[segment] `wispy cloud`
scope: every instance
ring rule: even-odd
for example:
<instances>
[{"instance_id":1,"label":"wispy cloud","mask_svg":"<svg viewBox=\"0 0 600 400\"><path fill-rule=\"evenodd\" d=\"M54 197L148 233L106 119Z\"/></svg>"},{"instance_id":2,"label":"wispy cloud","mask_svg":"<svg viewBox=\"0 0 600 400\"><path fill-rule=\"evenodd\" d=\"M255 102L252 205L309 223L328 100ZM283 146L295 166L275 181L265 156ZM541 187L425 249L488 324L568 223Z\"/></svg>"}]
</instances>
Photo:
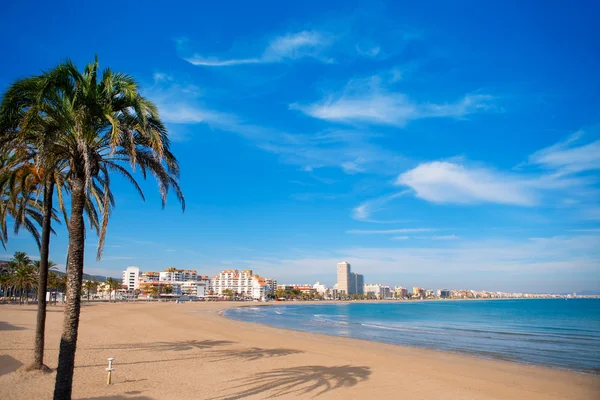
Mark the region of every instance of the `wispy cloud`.
<instances>
[{"instance_id":1,"label":"wispy cloud","mask_svg":"<svg viewBox=\"0 0 600 400\"><path fill-rule=\"evenodd\" d=\"M582 140L584 136L584 131L578 131L565 140L532 154L529 158L529 163L539 165L549 169L556 170L557 173L564 174L595 170L600 170L600 140L578 145Z\"/></svg>"},{"instance_id":2,"label":"wispy cloud","mask_svg":"<svg viewBox=\"0 0 600 400\"><path fill-rule=\"evenodd\" d=\"M408 236L396 236L389 238L392 240L407 240L411 238Z\"/></svg>"},{"instance_id":3,"label":"wispy cloud","mask_svg":"<svg viewBox=\"0 0 600 400\"><path fill-rule=\"evenodd\" d=\"M261 55L255 57L233 58L222 58L205 56L198 54L183 58L194 65L212 67L223 67L247 64L272 63L279 63L288 60L295 60L303 58L312 58L324 62L332 62L333 60L324 56L324 50L328 48L334 40L333 36L319 31L313 31L305 30L300 32L290 33L276 37L269 42Z\"/></svg>"},{"instance_id":4,"label":"wispy cloud","mask_svg":"<svg viewBox=\"0 0 600 400\"><path fill-rule=\"evenodd\" d=\"M372 220L371 216L375 213L382 210L386 204L395 199L403 196L411 192L408 190L399 192L384 196L367 201L354 208L352 212L352 216L354 219L366 222L386 222L390 223L395 222L403 222L401 221L390 221Z\"/></svg>"},{"instance_id":5,"label":"wispy cloud","mask_svg":"<svg viewBox=\"0 0 600 400\"><path fill-rule=\"evenodd\" d=\"M419 119L444 117L451 118L461 118L474 113L492 109L494 99L491 95L475 93L468 94L452 102L439 104L418 102L412 99L406 94L392 90L384 85L380 76L374 76L369 78L351 80L341 92L330 95L318 102L306 105L294 103L290 105L290 109L295 109L315 118L344 123L368 123L382 125L404 126L410 121Z\"/></svg>"},{"instance_id":6,"label":"wispy cloud","mask_svg":"<svg viewBox=\"0 0 600 400\"><path fill-rule=\"evenodd\" d=\"M431 239L434 240L459 240L459 237L456 235L441 235L439 236L432 236Z\"/></svg>"},{"instance_id":7,"label":"wispy cloud","mask_svg":"<svg viewBox=\"0 0 600 400\"><path fill-rule=\"evenodd\" d=\"M459 237L455 235L440 235L436 236L416 236L412 237L408 236L395 236L390 238L390 240L407 240L413 238L413 239L422 240L437 240L446 241L459 240Z\"/></svg>"},{"instance_id":8,"label":"wispy cloud","mask_svg":"<svg viewBox=\"0 0 600 400\"><path fill-rule=\"evenodd\" d=\"M161 111L161 117L169 124L205 124L214 129L234 133L254 142L256 146L271 153L277 154L283 163L301 166L304 171L311 172L318 168L335 167L348 174L371 172L390 174L398 167L407 165L406 158L380 146L374 142L377 136L360 130L344 129L332 129L311 133L293 133L256 125L245 121L236 115L217 111L205 106L202 90L194 85L179 82L172 78L166 78L159 73L152 86L146 89L147 95L156 102ZM185 136L175 136L175 140L186 140Z\"/></svg>"},{"instance_id":9,"label":"wispy cloud","mask_svg":"<svg viewBox=\"0 0 600 400\"><path fill-rule=\"evenodd\" d=\"M410 233L427 232L437 231L439 229L427 228L405 228L401 229L376 230L347 230L346 233L351 234L363 235L396 234Z\"/></svg>"}]
</instances>

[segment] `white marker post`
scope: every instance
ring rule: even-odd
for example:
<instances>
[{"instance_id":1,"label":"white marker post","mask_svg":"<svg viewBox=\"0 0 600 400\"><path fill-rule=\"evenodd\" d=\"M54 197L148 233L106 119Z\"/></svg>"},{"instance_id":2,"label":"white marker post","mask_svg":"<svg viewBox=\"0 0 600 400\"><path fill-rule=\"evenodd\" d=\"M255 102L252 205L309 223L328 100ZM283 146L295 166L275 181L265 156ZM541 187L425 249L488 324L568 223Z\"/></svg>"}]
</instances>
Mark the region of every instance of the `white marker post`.
<instances>
[{"instance_id":1,"label":"white marker post","mask_svg":"<svg viewBox=\"0 0 600 400\"><path fill-rule=\"evenodd\" d=\"M108 358L108 368L106 368L107 373L108 371L107 384L109 385L111 384L112 372L114 369L112 365L113 360L114 362L114 357Z\"/></svg>"}]
</instances>

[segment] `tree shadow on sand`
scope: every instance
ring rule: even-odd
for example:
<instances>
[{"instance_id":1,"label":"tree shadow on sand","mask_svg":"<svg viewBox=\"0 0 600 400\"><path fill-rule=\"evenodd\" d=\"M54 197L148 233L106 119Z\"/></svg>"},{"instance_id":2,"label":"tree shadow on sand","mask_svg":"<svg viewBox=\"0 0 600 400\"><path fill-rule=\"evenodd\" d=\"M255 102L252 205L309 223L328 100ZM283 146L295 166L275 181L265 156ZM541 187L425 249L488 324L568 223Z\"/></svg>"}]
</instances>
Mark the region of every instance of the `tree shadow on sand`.
<instances>
[{"instance_id":1,"label":"tree shadow on sand","mask_svg":"<svg viewBox=\"0 0 600 400\"><path fill-rule=\"evenodd\" d=\"M113 396L109 396L93 397L80 399L83 400L153 400L152 398L145 396L141 396L125 397L120 395L117 395Z\"/></svg>"},{"instance_id":2,"label":"tree shadow on sand","mask_svg":"<svg viewBox=\"0 0 600 400\"><path fill-rule=\"evenodd\" d=\"M85 348L91 350L109 350L116 349L140 351L146 350L155 351L187 351L197 349L205 349L220 346L234 344L235 342L224 340L205 340L201 341L195 340L187 340L189 341L171 342L153 342L143 343L121 344L114 344L101 347L91 347Z\"/></svg>"},{"instance_id":3,"label":"tree shadow on sand","mask_svg":"<svg viewBox=\"0 0 600 400\"><path fill-rule=\"evenodd\" d=\"M240 384L232 388L233 393L213 398L210 400L234 400L269 392L267 398L272 398L295 395L301 397L311 396L316 397L333 390L346 387L352 387L368 379L371 373L369 367L344 365L331 367L323 366L306 366L278 369L260 373L242 380L236 380Z\"/></svg>"},{"instance_id":4,"label":"tree shadow on sand","mask_svg":"<svg viewBox=\"0 0 600 400\"><path fill-rule=\"evenodd\" d=\"M22 366L24 366L22 362L8 355L0 355L0 376L15 371Z\"/></svg>"},{"instance_id":5,"label":"tree shadow on sand","mask_svg":"<svg viewBox=\"0 0 600 400\"><path fill-rule=\"evenodd\" d=\"M27 329L19 326L13 325L7 322L1 321L0 322L0 331L11 330L24 330Z\"/></svg>"},{"instance_id":6,"label":"tree shadow on sand","mask_svg":"<svg viewBox=\"0 0 600 400\"><path fill-rule=\"evenodd\" d=\"M292 349L277 348L271 349L266 349L253 347L251 348L240 350L216 350L209 352L206 356L208 359L212 358L211 362L232 361L238 360L245 361L253 361L274 358L303 353L303 351Z\"/></svg>"},{"instance_id":7,"label":"tree shadow on sand","mask_svg":"<svg viewBox=\"0 0 600 400\"><path fill-rule=\"evenodd\" d=\"M272 349L251 348L243 350L216 350L200 355L193 355L189 357L184 356L175 358L144 360L120 363L119 361L116 365L126 365L149 364L177 362L187 360L202 360L211 362L230 361L236 360L251 361L279 357L295 354L302 353L302 351L290 349ZM81 365L76 365L76 368L80 368L101 367L107 365L104 363L99 364ZM200 345L193 348L202 348Z\"/></svg>"}]
</instances>

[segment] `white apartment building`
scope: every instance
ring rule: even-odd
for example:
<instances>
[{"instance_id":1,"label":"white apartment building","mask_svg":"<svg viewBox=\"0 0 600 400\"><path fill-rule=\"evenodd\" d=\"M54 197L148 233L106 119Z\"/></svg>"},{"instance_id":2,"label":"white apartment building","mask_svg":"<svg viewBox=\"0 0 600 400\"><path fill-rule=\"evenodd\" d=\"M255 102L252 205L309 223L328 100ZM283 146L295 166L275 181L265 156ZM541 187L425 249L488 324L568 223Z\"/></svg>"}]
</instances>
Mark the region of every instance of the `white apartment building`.
<instances>
[{"instance_id":1,"label":"white apartment building","mask_svg":"<svg viewBox=\"0 0 600 400\"><path fill-rule=\"evenodd\" d=\"M140 283L140 271L139 267L134 266L130 266L123 272L122 279L122 283L124 287L125 287L127 291L133 291L139 289Z\"/></svg>"},{"instance_id":2,"label":"white apartment building","mask_svg":"<svg viewBox=\"0 0 600 400\"><path fill-rule=\"evenodd\" d=\"M383 299L391 297L391 291L389 286L385 286L380 284L364 284L364 294L367 295L374 296L378 299Z\"/></svg>"},{"instance_id":3,"label":"white apartment building","mask_svg":"<svg viewBox=\"0 0 600 400\"><path fill-rule=\"evenodd\" d=\"M237 270L225 270L212 279L212 289L214 294L219 295L223 295L223 291L230 290L237 294L255 299L264 299L270 291L270 287L267 284L264 278L254 275L252 270L243 270L240 272Z\"/></svg>"},{"instance_id":4,"label":"white apartment building","mask_svg":"<svg viewBox=\"0 0 600 400\"><path fill-rule=\"evenodd\" d=\"M337 264L337 288L338 290L347 294L351 294L349 291L350 287L352 286L350 281L351 279L351 265L346 262L341 262Z\"/></svg>"},{"instance_id":5,"label":"white apartment building","mask_svg":"<svg viewBox=\"0 0 600 400\"><path fill-rule=\"evenodd\" d=\"M144 283L159 282L160 276L161 275L157 272L145 272L140 275L140 282Z\"/></svg>"},{"instance_id":6,"label":"white apartment building","mask_svg":"<svg viewBox=\"0 0 600 400\"><path fill-rule=\"evenodd\" d=\"M361 274L352 273L350 264L346 262L341 262L337 264L337 290L344 293L351 295L352 294L363 294L364 276Z\"/></svg>"},{"instance_id":7,"label":"white apartment building","mask_svg":"<svg viewBox=\"0 0 600 400\"><path fill-rule=\"evenodd\" d=\"M266 278L265 281L265 283L269 286L270 292L271 293L275 293L278 287L278 282L276 279L270 278Z\"/></svg>"},{"instance_id":8,"label":"white apartment building","mask_svg":"<svg viewBox=\"0 0 600 400\"><path fill-rule=\"evenodd\" d=\"M197 270L184 270L173 268L169 268L159 273L159 282L174 282L197 281Z\"/></svg>"},{"instance_id":9,"label":"white apartment building","mask_svg":"<svg viewBox=\"0 0 600 400\"><path fill-rule=\"evenodd\" d=\"M174 295L180 295L184 294L183 289L183 284L187 282L192 282L188 284L193 286L192 283L197 283L197 278L198 278L196 270L185 270L173 268L169 268L159 273L159 285L167 285L171 286L173 290L172 293Z\"/></svg>"}]
</instances>

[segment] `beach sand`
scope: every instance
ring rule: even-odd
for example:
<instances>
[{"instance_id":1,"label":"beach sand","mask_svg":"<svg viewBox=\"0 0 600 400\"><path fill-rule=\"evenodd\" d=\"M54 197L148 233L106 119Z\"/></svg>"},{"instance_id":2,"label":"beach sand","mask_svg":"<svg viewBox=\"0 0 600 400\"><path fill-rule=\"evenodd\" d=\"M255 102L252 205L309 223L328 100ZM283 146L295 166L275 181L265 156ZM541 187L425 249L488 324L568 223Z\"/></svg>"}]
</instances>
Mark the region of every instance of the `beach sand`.
<instances>
[{"instance_id":1,"label":"beach sand","mask_svg":"<svg viewBox=\"0 0 600 400\"><path fill-rule=\"evenodd\" d=\"M415 398L422 399L544 399L600 399L600 377L421 349L279 329L230 320L221 316L220 311L237 303L89 303L82 307L73 391L73 399L221 399L302 398L335 399ZM55 373L24 372L24 367L31 362L35 322L35 306L0 305L0 399L51 399ZM56 369L62 317L61 306L49 306L45 360L49 367ZM115 357L113 385L106 385L107 357Z\"/></svg>"}]
</instances>

